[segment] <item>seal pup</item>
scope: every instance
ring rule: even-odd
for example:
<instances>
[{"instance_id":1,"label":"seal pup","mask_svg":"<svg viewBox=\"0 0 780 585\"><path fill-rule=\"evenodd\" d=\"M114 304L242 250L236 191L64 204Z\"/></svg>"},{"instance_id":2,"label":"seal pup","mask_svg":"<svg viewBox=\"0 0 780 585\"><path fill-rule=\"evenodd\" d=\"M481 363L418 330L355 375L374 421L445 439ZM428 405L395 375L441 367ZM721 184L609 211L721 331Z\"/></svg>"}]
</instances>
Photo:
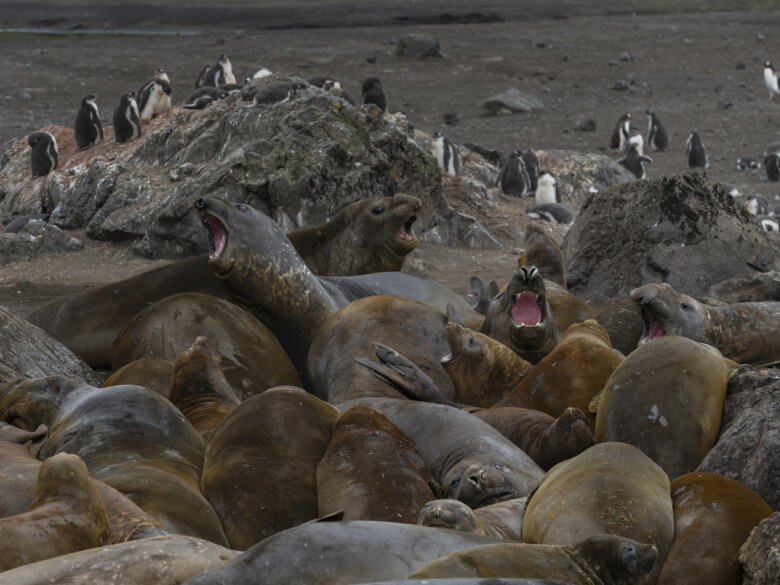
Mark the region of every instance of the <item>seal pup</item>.
<instances>
[{"instance_id":1,"label":"seal pup","mask_svg":"<svg viewBox=\"0 0 780 585\"><path fill-rule=\"evenodd\" d=\"M742 171L751 170L756 170L761 168L761 163L752 158L746 157L741 157L736 159L736 170Z\"/></svg>"},{"instance_id":2,"label":"seal pup","mask_svg":"<svg viewBox=\"0 0 780 585\"><path fill-rule=\"evenodd\" d=\"M57 168L59 154L56 139L51 133L44 131L39 131L29 135L28 140L28 144L31 148L31 168L33 177L44 176Z\"/></svg>"},{"instance_id":3,"label":"seal pup","mask_svg":"<svg viewBox=\"0 0 780 585\"><path fill-rule=\"evenodd\" d=\"M92 147L103 139L103 130L99 115L98 107L96 103L97 96L93 94L88 94L82 100L76 116L74 127L74 137L77 145L80 150L85 150Z\"/></svg>"},{"instance_id":4,"label":"seal pup","mask_svg":"<svg viewBox=\"0 0 780 585\"><path fill-rule=\"evenodd\" d=\"M155 115L168 110L171 106L171 97L172 89L170 83L160 78L156 77L145 82L139 89L137 93L138 99L139 116L141 120L148 121Z\"/></svg>"},{"instance_id":5,"label":"seal pup","mask_svg":"<svg viewBox=\"0 0 780 585\"><path fill-rule=\"evenodd\" d=\"M748 195L745 200L745 206L749 213L756 216L768 215L768 202L764 197L758 194L751 195Z\"/></svg>"},{"instance_id":6,"label":"seal pup","mask_svg":"<svg viewBox=\"0 0 780 585\"><path fill-rule=\"evenodd\" d=\"M183 106L184 108L191 109L202 109L206 107L217 100L227 98L230 94L230 92L224 89L215 87L201 87L190 94Z\"/></svg>"},{"instance_id":7,"label":"seal pup","mask_svg":"<svg viewBox=\"0 0 780 585\"><path fill-rule=\"evenodd\" d=\"M507 159L502 168L498 178L498 184L504 194L520 196L530 191L531 181L523 159L521 150L515 149Z\"/></svg>"},{"instance_id":8,"label":"seal pup","mask_svg":"<svg viewBox=\"0 0 780 585\"><path fill-rule=\"evenodd\" d=\"M531 218L544 220L559 224L563 224L568 225L574 222L575 215L563 205L558 203L546 203L528 208L525 213Z\"/></svg>"},{"instance_id":9,"label":"seal pup","mask_svg":"<svg viewBox=\"0 0 780 585\"><path fill-rule=\"evenodd\" d=\"M420 508L417 520L417 525L445 528L508 540L522 541L521 533L522 521L528 497L522 497L507 500L479 508L475 510L458 500L452 499L438 499L430 501Z\"/></svg>"},{"instance_id":10,"label":"seal pup","mask_svg":"<svg viewBox=\"0 0 780 585\"><path fill-rule=\"evenodd\" d=\"M610 141L610 146L616 153L623 152L625 148L625 143L627 142L630 129L631 119L630 113L625 113L618 121L613 130Z\"/></svg>"},{"instance_id":11,"label":"seal pup","mask_svg":"<svg viewBox=\"0 0 780 585\"><path fill-rule=\"evenodd\" d=\"M459 169L459 159L457 151L451 141L441 132L437 132L433 134L432 149L433 156L437 161L439 168L448 174L453 177L457 176Z\"/></svg>"},{"instance_id":12,"label":"seal pup","mask_svg":"<svg viewBox=\"0 0 780 585\"><path fill-rule=\"evenodd\" d=\"M627 150L624 156L617 160L618 163L629 171L638 179L644 179L646 176L646 171L644 165L645 162L649 163L653 162L651 158L643 155L639 152L637 144L633 142L629 142L627 146ZM691 160L690 154L687 160Z\"/></svg>"},{"instance_id":13,"label":"seal pup","mask_svg":"<svg viewBox=\"0 0 780 585\"><path fill-rule=\"evenodd\" d=\"M670 140L665 128L656 114L653 109L648 109L646 113L648 117L648 137L647 141L649 146L655 151L664 151L667 147Z\"/></svg>"},{"instance_id":14,"label":"seal pup","mask_svg":"<svg viewBox=\"0 0 780 585\"><path fill-rule=\"evenodd\" d=\"M204 76L203 85L206 86L218 87L225 84L236 84L236 79L232 69L232 65L227 54L223 53L218 56L217 63L211 66Z\"/></svg>"},{"instance_id":15,"label":"seal pup","mask_svg":"<svg viewBox=\"0 0 780 585\"><path fill-rule=\"evenodd\" d=\"M780 181L780 142L776 142L766 146L764 153L764 164L768 180L774 182Z\"/></svg>"},{"instance_id":16,"label":"seal pup","mask_svg":"<svg viewBox=\"0 0 780 585\"><path fill-rule=\"evenodd\" d=\"M772 100L775 94L780 93L780 88L778 85L778 76L771 62L767 60L764 64L763 74L765 86L766 86L769 92L768 100Z\"/></svg>"},{"instance_id":17,"label":"seal pup","mask_svg":"<svg viewBox=\"0 0 780 585\"><path fill-rule=\"evenodd\" d=\"M375 104L383 114L387 111L387 98L381 82L377 76L369 76L363 81L362 89L361 105Z\"/></svg>"},{"instance_id":18,"label":"seal pup","mask_svg":"<svg viewBox=\"0 0 780 585\"><path fill-rule=\"evenodd\" d=\"M686 142L686 168L708 168L709 164L708 158L705 149L698 132L694 129L689 136Z\"/></svg>"},{"instance_id":19,"label":"seal pup","mask_svg":"<svg viewBox=\"0 0 780 585\"><path fill-rule=\"evenodd\" d=\"M559 183L556 177L550 171L545 169L540 171L538 177L537 186L535 190L535 201L537 205L553 203L561 204L561 197Z\"/></svg>"},{"instance_id":20,"label":"seal pup","mask_svg":"<svg viewBox=\"0 0 780 585\"><path fill-rule=\"evenodd\" d=\"M141 126L135 92L128 91L122 95L119 105L115 110L113 115L113 119L116 143L123 143L135 139L141 135Z\"/></svg>"},{"instance_id":21,"label":"seal pup","mask_svg":"<svg viewBox=\"0 0 780 585\"><path fill-rule=\"evenodd\" d=\"M522 152L522 157L530 182L529 187L526 193L531 193L536 191L539 174L539 162L535 152L531 149L528 149Z\"/></svg>"}]
</instances>

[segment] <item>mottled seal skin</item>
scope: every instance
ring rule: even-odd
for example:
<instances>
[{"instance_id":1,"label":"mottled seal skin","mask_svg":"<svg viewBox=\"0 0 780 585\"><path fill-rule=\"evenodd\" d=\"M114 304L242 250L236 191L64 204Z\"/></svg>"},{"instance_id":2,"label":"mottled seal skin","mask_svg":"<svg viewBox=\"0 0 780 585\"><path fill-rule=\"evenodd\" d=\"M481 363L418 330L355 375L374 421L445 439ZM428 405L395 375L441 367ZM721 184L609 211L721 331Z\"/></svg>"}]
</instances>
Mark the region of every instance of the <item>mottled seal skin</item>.
<instances>
[{"instance_id":1,"label":"mottled seal skin","mask_svg":"<svg viewBox=\"0 0 780 585\"><path fill-rule=\"evenodd\" d=\"M498 542L492 538L442 529L398 523L370 521L322 522L304 524L279 533L260 542L220 569L206 571L186 581L184 585L254 585L261 574L269 583L277 585L343 585L385 580L404 579L412 572L439 557L464 548Z\"/></svg>"},{"instance_id":2,"label":"mottled seal skin","mask_svg":"<svg viewBox=\"0 0 780 585\"><path fill-rule=\"evenodd\" d=\"M109 524L105 508L83 462L75 455L60 453L43 462L39 469L33 502L28 512L0 520L0 573L22 565L86 549L109 544L111 537Z\"/></svg>"},{"instance_id":3,"label":"mottled seal skin","mask_svg":"<svg viewBox=\"0 0 780 585\"><path fill-rule=\"evenodd\" d=\"M333 427L339 414L337 409L298 388L277 387L245 400L215 429L207 445L201 481L202 491L214 507L221 521L231 547L242 550L275 533L318 517L316 486L316 468L327 449Z\"/></svg>"},{"instance_id":4,"label":"mottled seal skin","mask_svg":"<svg viewBox=\"0 0 780 585\"><path fill-rule=\"evenodd\" d=\"M530 456L544 471L558 463L577 455L594 444L594 435L585 413L578 409L569 407L556 419L546 413L536 410L513 407L496 407L473 413L476 417L489 424Z\"/></svg>"},{"instance_id":5,"label":"mottled seal skin","mask_svg":"<svg viewBox=\"0 0 780 585\"><path fill-rule=\"evenodd\" d=\"M484 546L467 549L442 557L410 575L410 579L425 579L486 577L491 578L512 577L558 579L574 585L641 585L652 568L657 556L655 546L636 542L626 538L606 534L589 538L572 545L553 545L518 543L508 543Z\"/></svg>"},{"instance_id":6,"label":"mottled seal skin","mask_svg":"<svg viewBox=\"0 0 780 585\"><path fill-rule=\"evenodd\" d=\"M454 499L439 499L428 502L420 509L417 523L420 525L450 529L508 540L521 541L522 522L528 497L521 497L500 502L474 510L464 503Z\"/></svg>"},{"instance_id":7,"label":"mottled seal skin","mask_svg":"<svg viewBox=\"0 0 780 585\"><path fill-rule=\"evenodd\" d=\"M505 344L522 357L532 363L536 363L551 351L559 341L559 333L546 298L546 288L540 273L535 267L523 267L511 278L505 290L496 297L491 303L480 331Z\"/></svg>"},{"instance_id":8,"label":"mottled seal skin","mask_svg":"<svg viewBox=\"0 0 780 585\"><path fill-rule=\"evenodd\" d=\"M199 489L204 447L200 436L169 401L151 390L138 386L116 386L108 388L95 388L61 375L13 382L0 387L0 418L23 428L34 428L43 423L49 427L49 433L37 456L43 460L62 451L80 456L92 475L120 491L158 521L165 530L205 538L218 543L227 543L218 517Z\"/></svg>"},{"instance_id":9,"label":"mottled seal skin","mask_svg":"<svg viewBox=\"0 0 780 585\"><path fill-rule=\"evenodd\" d=\"M560 416L569 406L587 413L590 401L601 389L623 359L610 346L609 337L605 329L593 319L570 326L561 340L552 351L539 361L514 389L495 406L513 406L543 411L554 417ZM588 423L595 426L595 415L588 413Z\"/></svg>"},{"instance_id":10,"label":"mottled seal skin","mask_svg":"<svg viewBox=\"0 0 780 585\"><path fill-rule=\"evenodd\" d=\"M653 283L631 290L630 297L642 307L645 324L645 331L639 343L650 341L660 336L671 335L683 336L718 348L723 355L739 363L762 365L780 361L780 302L774 301L739 303L714 306L704 305L693 298L677 291L665 283Z\"/></svg>"},{"instance_id":11,"label":"mottled seal skin","mask_svg":"<svg viewBox=\"0 0 780 585\"><path fill-rule=\"evenodd\" d=\"M529 498L522 529L522 542L545 544L571 544L601 534L612 534L656 546L658 555L647 582L654 583L674 537L674 522L668 478L662 469L638 449L627 443L598 443L572 459L559 463L547 473L534 494Z\"/></svg>"},{"instance_id":12,"label":"mottled seal skin","mask_svg":"<svg viewBox=\"0 0 780 585\"><path fill-rule=\"evenodd\" d=\"M544 279L554 283L566 291L566 273L564 256L559 245L552 237L536 224L530 224L526 227L524 248L517 264L518 270L525 266L535 266L539 271Z\"/></svg>"},{"instance_id":13,"label":"mottled seal skin","mask_svg":"<svg viewBox=\"0 0 780 585\"><path fill-rule=\"evenodd\" d=\"M665 470L670 479L694 470L714 444L718 436L728 381L738 364L723 357L714 349L684 337L665 336L635 349L617 368L605 385L598 408L595 431L597 442L618 441L629 443L639 448Z\"/></svg>"},{"instance_id":14,"label":"mottled seal skin","mask_svg":"<svg viewBox=\"0 0 780 585\"><path fill-rule=\"evenodd\" d=\"M475 508L513 498L526 496L534 489L544 473L530 457L493 428L467 412L447 405L388 398L365 398L358 401L383 414L413 441L422 456L430 475L440 486L440 496L457 499Z\"/></svg>"},{"instance_id":15,"label":"mottled seal skin","mask_svg":"<svg viewBox=\"0 0 780 585\"><path fill-rule=\"evenodd\" d=\"M116 583L124 585L179 585L194 574L208 569L220 567L240 553L197 538L176 534L170 534L109 546L91 549L27 565L0 574L0 585L40 585L44 583L55 583L59 585L82 585Z\"/></svg>"},{"instance_id":16,"label":"mottled seal skin","mask_svg":"<svg viewBox=\"0 0 780 585\"><path fill-rule=\"evenodd\" d=\"M418 241L412 232L412 226L422 207L421 199L399 192L391 197L373 198L355 202L347 206L326 223L311 227L293 231L287 234L291 243L314 273L321 276L343 276L390 271L400 271L407 255L417 247Z\"/></svg>"},{"instance_id":17,"label":"mottled seal skin","mask_svg":"<svg viewBox=\"0 0 780 585\"><path fill-rule=\"evenodd\" d=\"M189 349L181 353L176 360L170 382L168 397L171 403L175 405L200 435L207 442L215 427L239 404L240 400L224 376L220 363L220 357L210 340L204 336L198 336Z\"/></svg>"},{"instance_id":18,"label":"mottled seal skin","mask_svg":"<svg viewBox=\"0 0 780 585\"><path fill-rule=\"evenodd\" d=\"M356 405L343 412L336 423L326 453L316 467L318 512L321 516L343 511L343 520L375 520L393 522L415 523L420 508L435 495L431 488L431 480L421 456L412 442L383 415L365 406Z\"/></svg>"},{"instance_id":19,"label":"mottled seal skin","mask_svg":"<svg viewBox=\"0 0 780 585\"><path fill-rule=\"evenodd\" d=\"M200 335L208 336L220 357L226 378L238 397L242 399L277 385L300 385L300 380L292 363L279 342L268 328L247 312L224 300L203 293L181 293L158 301L140 312L123 327L114 342L113 366L114 370L141 357L155 357L173 362L183 352L188 350L194 339Z\"/></svg>"},{"instance_id":20,"label":"mottled seal skin","mask_svg":"<svg viewBox=\"0 0 780 585\"><path fill-rule=\"evenodd\" d=\"M441 359L441 365L452 380L455 402L485 408L489 408L500 400L519 383L532 368L531 364L502 343L482 333L476 332L449 321L446 328L447 337L450 353Z\"/></svg>"},{"instance_id":21,"label":"mottled seal skin","mask_svg":"<svg viewBox=\"0 0 780 585\"><path fill-rule=\"evenodd\" d=\"M706 472L695 472L676 477L671 484L675 523L675 537L658 580L658 585L680 585L698 582L706 582L713 585L740 585L744 580L738 559L739 549L759 522L772 514L772 509L761 497L740 482L719 474Z\"/></svg>"},{"instance_id":22,"label":"mottled seal skin","mask_svg":"<svg viewBox=\"0 0 780 585\"><path fill-rule=\"evenodd\" d=\"M107 387L121 385L137 385L144 386L167 398L169 393L174 364L169 360L162 359L155 357L147 357L138 359L126 364L115 371L106 380L101 387Z\"/></svg>"}]
</instances>

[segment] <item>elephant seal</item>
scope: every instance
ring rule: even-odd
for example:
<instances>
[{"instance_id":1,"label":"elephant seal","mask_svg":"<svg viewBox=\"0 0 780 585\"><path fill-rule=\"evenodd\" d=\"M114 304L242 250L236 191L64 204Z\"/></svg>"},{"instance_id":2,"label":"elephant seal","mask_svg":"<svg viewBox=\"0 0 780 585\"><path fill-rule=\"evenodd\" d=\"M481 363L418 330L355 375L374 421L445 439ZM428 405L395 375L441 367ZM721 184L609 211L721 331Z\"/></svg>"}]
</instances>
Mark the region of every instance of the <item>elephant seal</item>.
<instances>
[{"instance_id":1,"label":"elephant seal","mask_svg":"<svg viewBox=\"0 0 780 585\"><path fill-rule=\"evenodd\" d=\"M81 585L117 583L124 585L179 585L193 575L208 569L220 567L240 553L197 538L176 534L169 534L108 546L90 549L27 565L0 574L0 585L40 585L45 582L60 585Z\"/></svg>"},{"instance_id":2,"label":"elephant seal","mask_svg":"<svg viewBox=\"0 0 780 585\"><path fill-rule=\"evenodd\" d=\"M325 453L339 412L336 408L298 388L277 387L247 399L228 415L214 431L207 445L201 479L202 492L213 506L221 521L231 547L243 550L274 533L318 517L316 486L317 465Z\"/></svg>"},{"instance_id":3,"label":"elephant seal","mask_svg":"<svg viewBox=\"0 0 780 585\"><path fill-rule=\"evenodd\" d=\"M480 331L505 344L522 357L532 363L536 363L551 351L559 341L559 334L547 300L545 284L538 270L534 267L523 267L511 278L505 290L496 297L491 303Z\"/></svg>"},{"instance_id":4,"label":"elephant seal","mask_svg":"<svg viewBox=\"0 0 780 585\"><path fill-rule=\"evenodd\" d=\"M124 365L112 373L100 387L107 387L121 385L140 385L148 388L167 398L170 390L171 378L173 371L173 363L169 360L162 359L155 357L148 357L138 359Z\"/></svg>"},{"instance_id":5,"label":"elephant seal","mask_svg":"<svg viewBox=\"0 0 780 585\"><path fill-rule=\"evenodd\" d=\"M590 401L601 389L623 359L612 349L606 330L593 319L570 326L556 347L536 364L528 374L495 406L513 406L543 411L557 418L569 407L575 407L587 414ZM595 417L589 413L588 424L595 426Z\"/></svg>"},{"instance_id":6,"label":"elephant seal","mask_svg":"<svg viewBox=\"0 0 780 585\"><path fill-rule=\"evenodd\" d=\"M417 523L420 525L450 529L508 540L522 541L521 531L523 517L525 510L527 497L512 499L475 509L455 499L439 499L428 502L420 509Z\"/></svg>"},{"instance_id":7,"label":"elephant seal","mask_svg":"<svg viewBox=\"0 0 780 585\"><path fill-rule=\"evenodd\" d=\"M596 418L595 434L597 442L618 441L629 443L638 447L662 468L672 478L694 470L715 443L719 432L728 380L738 364L721 356L717 350L684 337L665 336L639 347L620 363L604 386Z\"/></svg>"},{"instance_id":8,"label":"elephant seal","mask_svg":"<svg viewBox=\"0 0 780 585\"><path fill-rule=\"evenodd\" d=\"M43 462L39 469L34 499L28 512L0 520L0 573L22 565L110 543L111 536L106 510L98 493L91 481L85 465L77 456L64 453L60 453Z\"/></svg>"},{"instance_id":9,"label":"elephant seal","mask_svg":"<svg viewBox=\"0 0 780 585\"><path fill-rule=\"evenodd\" d=\"M343 509L343 520L377 520L395 522L416 523L419 509L435 495L430 488L431 480L422 457L409 439L382 414L364 406L356 405L343 412L336 422L327 450L316 468L318 513L325 516Z\"/></svg>"},{"instance_id":10,"label":"elephant seal","mask_svg":"<svg viewBox=\"0 0 780 585\"><path fill-rule=\"evenodd\" d=\"M558 464L546 474L536 491L529 499L522 527L522 542L545 544L571 544L601 534L611 534L655 545L658 554L647 583L654 583L674 537L674 520L668 479L663 470L637 448L627 444L607 442L597 444L573 458Z\"/></svg>"},{"instance_id":11,"label":"elephant seal","mask_svg":"<svg viewBox=\"0 0 780 585\"><path fill-rule=\"evenodd\" d=\"M772 509L761 497L740 482L720 474L705 472L695 472L676 477L671 484L675 523L675 536L658 580L658 585L679 585L705 581L713 585L740 585L743 581L742 570L738 559L739 549L759 522L772 514Z\"/></svg>"},{"instance_id":12,"label":"elephant seal","mask_svg":"<svg viewBox=\"0 0 780 585\"><path fill-rule=\"evenodd\" d=\"M597 322L603 326L609 335L610 343L613 348L620 351L625 357L635 349L644 330L644 321L642 317L642 312L638 305L629 299L625 298L617 299L613 298L605 302L596 312L594 317Z\"/></svg>"},{"instance_id":13,"label":"elephant seal","mask_svg":"<svg viewBox=\"0 0 780 585\"><path fill-rule=\"evenodd\" d=\"M181 353L176 359L171 377L168 399L178 408L203 439L207 442L214 429L240 402L238 397L226 379L220 365L220 357L210 340L204 336L198 336L189 349Z\"/></svg>"},{"instance_id":14,"label":"elephant seal","mask_svg":"<svg viewBox=\"0 0 780 585\"><path fill-rule=\"evenodd\" d=\"M596 313L595 309L590 305L575 295L549 281L545 281L547 297L552 313L553 319L559 331L565 332L568 327L572 325L595 317Z\"/></svg>"},{"instance_id":15,"label":"elephant seal","mask_svg":"<svg viewBox=\"0 0 780 585\"><path fill-rule=\"evenodd\" d=\"M257 583L258 575L263 575L275 585L346 585L381 580L404 579L412 572L435 559L460 549L498 542L492 538L442 529L391 522L365 521L347 522L319 522L300 525L274 535L258 543L220 569L206 571L191 578L183 585L251 585Z\"/></svg>"},{"instance_id":16,"label":"elephant seal","mask_svg":"<svg viewBox=\"0 0 780 585\"><path fill-rule=\"evenodd\" d=\"M526 229L523 253L518 259L518 270L525 266L536 266L543 278L566 290L566 273L564 256L559 245L552 237L536 224L529 224Z\"/></svg>"},{"instance_id":17,"label":"elephant seal","mask_svg":"<svg viewBox=\"0 0 780 585\"><path fill-rule=\"evenodd\" d=\"M693 298L677 291L665 283L651 283L630 291L631 298L642 307L645 329L640 344L667 335L679 335L716 347L726 357L737 362L764 365L780 361L780 301L737 303L714 306L704 305Z\"/></svg>"},{"instance_id":18,"label":"elephant seal","mask_svg":"<svg viewBox=\"0 0 780 585\"><path fill-rule=\"evenodd\" d=\"M60 452L72 453L81 457L93 477L101 480L125 494L143 510L156 519L167 531L200 536L218 543L226 543L222 528L213 509L200 492L199 485L204 449L202 439L168 400L149 389L138 386L117 386L106 388L96 388L65 377L54 376L13 382L0 387L0 419L24 428L35 428L42 423L48 426L49 432L38 453L38 458L45 459Z\"/></svg>"},{"instance_id":19,"label":"elephant seal","mask_svg":"<svg viewBox=\"0 0 780 585\"><path fill-rule=\"evenodd\" d=\"M604 534L592 537L571 545L553 545L518 543L508 543L476 547L459 551L443 557L425 566L409 576L410 579L425 579L486 577L491 578L511 577L557 579L573 585L642 585L656 560L656 547L617 536Z\"/></svg>"}]
</instances>

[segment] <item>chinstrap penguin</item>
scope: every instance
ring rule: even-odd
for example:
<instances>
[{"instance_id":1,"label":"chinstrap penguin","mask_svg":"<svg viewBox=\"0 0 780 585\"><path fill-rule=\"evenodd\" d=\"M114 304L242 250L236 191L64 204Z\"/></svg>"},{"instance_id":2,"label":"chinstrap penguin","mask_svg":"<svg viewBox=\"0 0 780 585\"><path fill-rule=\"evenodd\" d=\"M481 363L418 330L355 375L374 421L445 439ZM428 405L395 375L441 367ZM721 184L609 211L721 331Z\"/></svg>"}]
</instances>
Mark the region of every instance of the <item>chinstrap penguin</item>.
<instances>
[{"instance_id":1,"label":"chinstrap penguin","mask_svg":"<svg viewBox=\"0 0 780 585\"><path fill-rule=\"evenodd\" d=\"M769 208L768 201L762 196L758 194L751 195L748 195L745 200L745 205L748 212L755 216L760 216L769 215Z\"/></svg>"},{"instance_id":2,"label":"chinstrap penguin","mask_svg":"<svg viewBox=\"0 0 780 585\"><path fill-rule=\"evenodd\" d=\"M362 85L362 90L361 105L375 104L383 114L387 111L387 98L381 82L376 76L369 76L364 81Z\"/></svg>"},{"instance_id":3,"label":"chinstrap penguin","mask_svg":"<svg viewBox=\"0 0 780 585\"><path fill-rule=\"evenodd\" d=\"M574 214L563 205L558 203L546 203L544 204L531 207L526 210L526 215L534 219L539 219L555 223L568 225L574 222Z\"/></svg>"},{"instance_id":4,"label":"chinstrap penguin","mask_svg":"<svg viewBox=\"0 0 780 585\"><path fill-rule=\"evenodd\" d=\"M528 149L522 152L522 158L526 168L530 181L529 188L525 193L534 193L536 190L539 173L539 163L538 158L532 149Z\"/></svg>"},{"instance_id":5,"label":"chinstrap penguin","mask_svg":"<svg viewBox=\"0 0 780 585\"><path fill-rule=\"evenodd\" d=\"M765 85L769 92L769 100L772 100L775 94L780 93L780 88L778 84L778 75L770 61L767 60L764 64L763 74Z\"/></svg>"},{"instance_id":6,"label":"chinstrap penguin","mask_svg":"<svg viewBox=\"0 0 780 585\"><path fill-rule=\"evenodd\" d=\"M648 116L648 145L655 151L663 151L668 147L669 137L663 125L658 117L652 109L649 109L645 112Z\"/></svg>"},{"instance_id":7,"label":"chinstrap penguin","mask_svg":"<svg viewBox=\"0 0 780 585\"><path fill-rule=\"evenodd\" d=\"M102 124L100 120L98 107L96 103L97 96L93 94L88 94L82 100L78 111L76 115L74 127L74 137L77 145L80 150L85 150L95 145L103 139L103 131Z\"/></svg>"},{"instance_id":8,"label":"chinstrap penguin","mask_svg":"<svg viewBox=\"0 0 780 585\"><path fill-rule=\"evenodd\" d=\"M630 113L625 113L619 120L615 127L614 127L610 142L610 147L617 153L623 152L625 148L625 144L628 139L629 135L631 121L631 117Z\"/></svg>"},{"instance_id":9,"label":"chinstrap penguin","mask_svg":"<svg viewBox=\"0 0 780 585\"><path fill-rule=\"evenodd\" d=\"M507 195L522 195L530 191L530 178L526 169L521 150L514 150L507 159L502 168L498 178L498 184L501 188L502 192Z\"/></svg>"},{"instance_id":10,"label":"chinstrap penguin","mask_svg":"<svg viewBox=\"0 0 780 585\"><path fill-rule=\"evenodd\" d=\"M58 148L55 137L51 133L44 131L38 131L29 135L28 139L28 143L31 148L31 168L33 177L44 176L56 169L58 162Z\"/></svg>"},{"instance_id":11,"label":"chinstrap penguin","mask_svg":"<svg viewBox=\"0 0 780 585\"><path fill-rule=\"evenodd\" d=\"M774 182L780 181L780 142L770 143L765 149L764 154L764 165L768 180Z\"/></svg>"},{"instance_id":12,"label":"chinstrap penguin","mask_svg":"<svg viewBox=\"0 0 780 585\"><path fill-rule=\"evenodd\" d=\"M646 171L644 165L645 162L649 163L653 162L651 158L639 153L636 143L629 143L627 151L624 156L617 160L618 163L632 173L638 179L644 179L646 176Z\"/></svg>"},{"instance_id":13,"label":"chinstrap penguin","mask_svg":"<svg viewBox=\"0 0 780 585\"><path fill-rule=\"evenodd\" d=\"M535 201L537 205L541 205L549 203L561 203L561 197L559 183L556 177L549 170L542 170L539 174L537 186L535 193Z\"/></svg>"},{"instance_id":14,"label":"chinstrap penguin","mask_svg":"<svg viewBox=\"0 0 780 585\"><path fill-rule=\"evenodd\" d=\"M761 168L761 163L752 158L742 157L736 159L736 170L742 171L751 170L756 170Z\"/></svg>"},{"instance_id":15,"label":"chinstrap penguin","mask_svg":"<svg viewBox=\"0 0 780 585\"><path fill-rule=\"evenodd\" d=\"M705 148L697 131L693 130L686 141L686 164L687 168L708 168L709 163Z\"/></svg>"},{"instance_id":16,"label":"chinstrap penguin","mask_svg":"<svg viewBox=\"0 0 780 585\"><path fill-rule=\"evenodd\" d=\"M439 168L448 174L453 177L457 176L459 169L459 159L457 150L449 139L441 132L437 132L433 134L432 151L434 158L436 158Z\"/></svg>"},{"instance_id":17,"label":"chinstrap penguin","mask_svg":"<svg viewBox=\"0 0 780 585\"><path fill-rule=\"evenodd\" d=\"M261 87L254 96L254 105L267 105L284 103L292 99L296 95L297 91L308 87L308 83L293 81L279 81L269 83Z\"/></svg>"},{"instance_id":18,"label":"chinstrap penguin","mask_svg":"<svg viewBox=\"0 0 780 585\"><path fill-rule=\"evenodd\" d=\"M224 89L213 87L202 87L192 92L183 105L184 108L191 109L202 109L219 99L223 99L230 95L230 92Z\"/></svg>"},{"instance_id":19,"label":"chinstrap penguin","mask_svg":"<svg viewBox=\"0 0 780 585\"><path fill-rule=\"evenodd\" d=\"M116 143L123 143L135 139L141 135L141 127L135 93L128 91L122 95L120 102L113 114L113 119L115 139Z\"/></svg>"}]
</instances>

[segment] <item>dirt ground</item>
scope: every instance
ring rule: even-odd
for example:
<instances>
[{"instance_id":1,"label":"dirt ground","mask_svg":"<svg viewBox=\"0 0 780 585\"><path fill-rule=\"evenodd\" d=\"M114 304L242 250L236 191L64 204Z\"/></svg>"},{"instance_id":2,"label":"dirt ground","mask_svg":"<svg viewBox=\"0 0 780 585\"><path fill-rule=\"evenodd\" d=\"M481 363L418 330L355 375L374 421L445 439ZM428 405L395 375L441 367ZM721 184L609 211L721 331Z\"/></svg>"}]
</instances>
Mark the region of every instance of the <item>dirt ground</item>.
<instances>
[{"instance_id":1,"label":"dirt ground","mask_svg":"<svg viewBox=\"0 0 780 585\"><path fill-rule=\"evenodd\" d=\"M778 184L768 182L764 172L736 172L736 157L762 158L764 146L780 139L780 98L769 102L761 67L766 59L780 61L780 42L772 29L780 16L768 2L690 2L680 14L678 4L664 0L581 2L571 0L466 2L461 0L406 3L376 0L364 9L319 1L299 2L284 9L269 1L225 9L198 2L186 8L168 0L132 8L115 2L78 7L64 2L37 3L0 1L4 28L28 31L0 33L0 151L12 140L49 124L71 125L82 96L96 92L105 126L122 92L139 86L158 67L164 67L172 79L174 103L184 102L201 67L222 52L228 53L238 76L248 67L265 66L278 73L307 77L323 74L337 77L358 96L361 80L372 73L382 78L392 111L403 111L414 125L428 132L443 130L454 142L471 142L506 152L514 148L565 149L606 153L612 128L622 113L631 112L637 130L646 136L646 108L654 107L672 137L668 151L654 154L648 177L670 175L684 170L685 141L691 129L698 129L710 157L708 176L775 200ZM0 264L0 302L24 314L58 295L115 280L162 264L133 256L120 244L88 241L83 234L73 233L88 243L82 252L48 255L27 262ZM428 275L465 294L471 274L502 279L512 271L521 242L504 237L502 250L463 250L425 244L415 253ZM532 114L487 117L482 102L511 86L540 96L545 108ZM432 32L440 41L444 58L423 60L395 57L397 39L409 32ZM518 202L507 200L484 223L524 222ZM578 123L592 117L596 131L577 131ZM447 126L442 119L445 113L457 113L460 122ZM110 34L38 34L56 32L80 33L110 29ZM614 89L619 80L627 81L627 90Z\"/></svg>"}]
</instances>

